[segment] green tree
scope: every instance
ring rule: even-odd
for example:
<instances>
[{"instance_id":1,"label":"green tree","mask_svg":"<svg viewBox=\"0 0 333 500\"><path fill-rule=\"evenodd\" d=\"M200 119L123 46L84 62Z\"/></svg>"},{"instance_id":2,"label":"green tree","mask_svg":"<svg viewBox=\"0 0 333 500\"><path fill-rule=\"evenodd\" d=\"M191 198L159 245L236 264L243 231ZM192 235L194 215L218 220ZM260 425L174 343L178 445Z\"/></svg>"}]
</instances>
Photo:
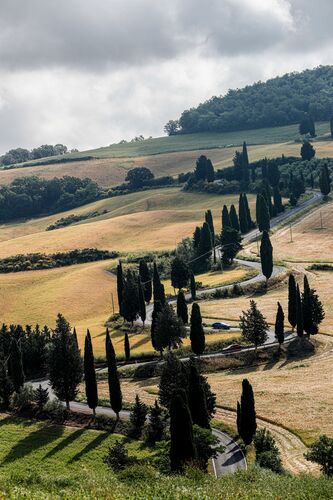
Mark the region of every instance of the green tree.
<instances>
[{"instance_id":1,"label":"green tree","mask_svg":"<svg viewBox=\"0 0 333 500\"><path fill-rule=\"evenodd\" d=\"M331 190L330 181L330 179L327 167L322 167L320 172L319 179L319 185L321 192L324 196L325 197L327 197Z\"/></svg>"},{"instance_id":2,"label":"green tree","mask_svg":"<svg viewBox=\"0 0 333 500\"><path fill-rule=\"evenodd\" d=\"M262 233L262 237L261 241L260 250L261 265L262 271L267 281L271 277L273 270L273 249L268 232L264 230Z\"/></svg>"},{"instance_id":3,"label":"green tree","mask_svg":"<svg viewBox=\"0 0 333 500\"><path fill-rule=\"evenodd\" d=\"M180 393L175 393L172 398L170 410L170 464L172 472L181 472L186 464L189 464L195 460L196 456L196 452L193 437L193 430L191 417L189 409L184 399Z\"/></svg>"},{"instance_id":4,"label":"green tree","mask_svg":"<svg viewBox=\"0 0 333 500\"><path fill-rule=\"evenodd\" d=\"M207 178L207 157L203 155L202 155L197 159L196 163L196 167L194 171L194 175L197 181L204 180Z\"/></svg>"},{"instance_id":5,"label":"green tree","mask_svg":"<svg viewBox=\"0 0 333 500\"><path fill-rule=\"evenodd\" d=\"M246 193L243 193L243 202L245 207L245 211L247 216L247 220L248 228L250 229L255 227L255 225L252 220L250 210Z\"/></svg>"},{"instance_id":6,"label":"green tree","mask_svg":"<svg viewBox=\"0 0 333 500\"><path fill-rule=\"evenodd\" d=\"M244 197L244 194L241 193L239 197L239 220L240 230L243 235L249 231L248 219L247 214Z\"/></svg>"},{"instance_id":7,"label":"green tree","mask_svg":"<svg viewBox=\"0 0 333 500\"><path fill-rule=\"evenodd\" d=\"M70 401L74 400L78 392L78 386L82 379L83 371L81 356L74 336L71 330L70 325L62 315L58 314L56 322L56 326L51 340L49 356L49 376L51 386L56 396L61 400L66 402L66 406L69 411L70 408Z\"/></svg>"},{"instance_id":8,"label":"green tree","mask_svg":"<svg viewBox=\"0 0 333 500\"><path fill-rule=\"evenodd\" d=\"M179 290L187 287L189 279L189 269L187 263L182 259L177 256L171 261L171 283L174 288Z\"/></svg>"},{"instance_id":9,"label":"green tree","mask_svg":"<svg viewBox=\"0 0 333 500\"><path fill-rule=\"evenodd\" d=\"M154 178L154 175L148 168L144 167L136 167L134 168L129 170L125 179L125 181L129 182L130 186L135 189L143 187L146 183Z\"/></svg>"},{"instance_id":10,"label":"green tree","mask_svg":"<svg viewBox=\"0 0 333 500\"><path fill-rule=\"evenodd\" d=\"M206 178L207 182L214 182L215 178L215 173L213 165L210 159L207 159L206 166Z\"/></svg>"},{"instance_id":11,"label":"green tree","mask_svg":"<svg viewBox=\"0 0 333 500\"><path fill-rule=\"evenodd\" d=\"M106 357L108 373L108 381L110 404L112 409L116 415L118 421L119 419L119 414L122 408L122 395L118 372L115 352L109 332L108 328L106 331Z\"/></svg>"},{"instance_id":12,"label":"green tree","mask_svg":"<svg viewBox=\"0 0 333 500\"><path fill-rule=\"evenodd\" d=\"M96 376L93 349L91 337L89 330L87 330L87 334L85 338L84 357L84 371L85 387L85 391L89 408L91 408L95 417L96 412L96 408L98 404L98 392Z\"/></svg>"},{"instance_id":13,"label":"green tree","mask_svg":"<svg viewBox=\"0 0 333 500\"><path fill-rule=\"evenodd\" d=\"M223 227L220 240L221 243L222 259L224 266L230 266L233 262L233 261L237 254L242 248L241 241L241 236L239 232L231 227Z\"/></svg>"},{"instance_id":14,"label":"green tree","mask_svg":"<svg viewBox=\"0 0 333 500\"><path fill-rule=\"evenodd\" d=\"M300 153L303 161L310 161L315 155L315 150L313 146L309 141L305 140L304 140L302 145Z\"/></svg>"},{"instance_id":15,"label":"green tree","mask_svg":"<svg viewBox=\"0 0 333 500\"><path fill-rule=\"evenodd\" d=\"M231 227L231 222L227 206L225 205L223 205L222 214L222 230L227 227Z\"/></svg>"},{"instance_id":16,"label":"green tree","mask_svg":"<svg viewBox=\"0 0 333 500\"><path fill-rule=\"evenodd\" d=\"M261 194L257 194L256 211L256 215L258 227L260 231L261 232L270 230L270 218L269 209L267 205L265 197Z\"/></svg>"},{"instance_id":17,"label":"green tree","mask_svg":"<svg viewBox=\"0 0 333 500\"><path fill-rule=\"evenodd\" d=\"M281 346L284 342L284 314L283 309L280 303L279 301L277 311L275 325L275 336L279 344L279 352L281 348Z\"/></svg>"},{"instance_id":18,"label":"green tree","mask_svg":"<svg viewBox=\"0 0 333 500\"><path fill-rule=\"evenodd\" d=\"M238 217L234 204L232 204L230 208L230 217L231 227L235 230L239 232L240 230L240 226Z\"/></svg>"},{"instance_id":19,"label":"green tree","mask_svg":"<svg viewBox=\"0 0 333 500\"><path fill-rule=\"evenodd\" d=\"M271 187L273 188L278 186L279 184L281 174L278 166L276 163L270 163L268 168L267 171L267 180L268 180Z\"/></svg>"},{"instance_id":20,"label":"green tree","mask_svg":"<svg viewBox=\"0 0 333 500\"><path fill-rule=\"evenodd\" d=\"M148 421L146 438L146 442L150 445L154 445L163 439L165 434L166 422L166 417L162 409L157 400L156 399L154 405L150 408L148 416Z\"/></svg>"},{"instance_id":21,"label":"green tree","mask_svg":"<svg viewBox=\"0 0 333 500\"><path fill-rule=\"evenodd\" d=\"M1 360L0 363L0 397L2 409L6 411L9 407L10 403L10 399L14 391L14 388L11 380L9 376L8 375L7 368L5 360Z\"/></svg>"},{"instance_id":22,"label":"green tree","mask_svg":"<svg viewBox=\"0 0 333 500\"><path fill-rule=\"evenodd\" d=\"M242 154L241 156L242 160L242 178L243 184L246 186L248 184L250 176L249 175L249 161L247 147L245 140L243 143Z\"/></svg>"},{"instance_id":23,"label":"green tree","mask_svg":"<svg viewBox=\"0 0 333 500\"><path fill-rule=\"evenodd\" d=\"M194 249L198 249L200 244L201 234L201 228L197 226L193 234L193 245Z\"/></svg>"},{"instance_id":24,"label":"green tree","mask_svg":"<svg viewBox=\"0 0 333 500\"><path fill-rule=\"evenodd\" d=\"M19 390L23 387L24 383L24 378L25 380L23 369L22 354L21 349L19 344L19 340L12 336L11 344L10 353L9 363L10 361L10 373L11 379L15 392L19 393Z\"/></svg>"},{"instance_id":25,"label":"green tree","mask_svg":"<svg viewBox=\"0 0 333 500\"><path fill-rule=\"evenodd\" d=\"M178 294L177 299L177 315L182 321L184 325L188 323L188 310L184 293L181 290Z\"/></svg>"},{"instance_id":26,"label":"green tree","mask_svg":"<svg viewBox=\"0 0 333 500\"><path fill-rule=\"evenodd\" d=\"M119 261L119 263L117 267L117 292L119 308L119 313L122 317L123 315L122 307L123 297L124 281L123 270L121 261Z\"/></svg>"},{"instance_id":27,"label":"green tree","mask_svg":"<svg viewBox=\"0 0 333 500\"><path fill-rule=\"evenodd\" d=\"M133 272L129 268L126 273L126 277L124 281L123 295L122 304L122 310L123 316L127 322L131 322L132 325L139 315L139 296L137 282L136 278Z\"/></svg>"},{"instance_id":28,"label":"green tree","mask_svg":"<svg viewBox=\"0 0 333 500\"><path fill-rule=\"evenodd\" d=\"M195 268L203 272L207 271L209 267L212 251L212 246L213 248L212 241L211 232L208 224L204 221L201 232L200 243L198 249L198 257L195 263Z\"/></svg>"},{"instance_id":29,"label":"green tree","mask_svg":"<svg viewBox=\"0 0 333 500\"><path fill-rule=\"evenodd\" d=\"M292 327L293 332L295 328L297 323L297 292L296 281L294 275L290 274L289 276L288 283L288 321Z\"/></svg>"},{"instance_id":30,"label":"green tree","mask_svg":"<svg viewBox=\"0 0 333 500\"><path fill-rule=\"evenodd\" d=\"M304 332L303 317L303 312L301 296L298 284L297 283L296 292L296 315L297 321L296 328L298 337L303 337Z\"/></svg>"},{"instance_id":31,"label":"green tree","mask_svg":"<svg viewBox=\"0 0 333 500\"><path fill-rule=\"evenodd\" d=\"M42 411L44 406L49 400L49 392L47 388L44 389L40 383L38 387L35 391L35 400L39 411Z\"/></svg>"},{"instance_id":32,"label":"green tree","mask_svg":"<svg viewBox=\"0 0 333 500\"><path fill-rule=\"evenodd\" d=\"M191 297L193 301L196 300L196 285L195 278L193 272L191 272L190 275L190 285Z\"/></svg>"},{"instance_id":33,"label":"green tree","mask_svg":"<svg viewBox=\"0 0 333 500\"><path fill-rule=\"evenodd\" d=\"M196 464L199 468L205 472L209 471L208 470L208 466L209 460L216 457L218 452L222 452L225 448L222 446L217 446L220 440L210 431L212 430L193 424L193 434L194 444L196 451Z\"/></svg>"},{"instance_id":34,"label":"green tree","mask_svg":"<svg viewBox=\"0 0 333 500\"><path fill-rule=\"evenodd\" d=\"M183 364L177 357L173 352L169 352L166 356L165 362L162 367L162 370L159 385L159 398L160 404L169 410L173 394L180 389L188 390L188 377L185 369Z\"/></svg>"},{"instance_id":35,"label":"green tree","mask_svg":"<svg viewBox=\"0 0 333 500\"><path fill-rule=\"evenodd\" d=\"M194 353L199 356L204 352L205 348L205 335L202 324L202 319L199 305L197 303L193 303L192 308L190 324L190 334L191 348Z\"/></svg>"},{"instance_id":36,"label":"green tree","mask_svg":"<svg viewBox=\"0 0 333 500\"><path fill-rule=\"evenodd\" d=\"M241 434L241 406L239 401L237 401L236 414L236 424L238 435L239 437Z\"/></svg>"},{"instance_id":37,"label":"green tree","mask_svg":"<svg viewBox=\"0 0 333 500\"><path fill-rule=\"evenodd\" d=\"M240 435L245 445L251 444L257 428L254 396L252 387L250 383L246 378L242 382L242 392L240 404Z\"/></svg>"},{"instance_id":38,"label":"green tree","mask_svg":"<svg viewBox=\"0 0 333 500\"><path fill-rule=\"evenodd\" d=\"M124 339L124 347L125 359L127 363L130 359L130 346L129 337L127 332L125 332Z\"/></svg>"},{"instance_id":39,"label":"green tree","mask_svg":"<svg viewBox=\"0 0 333 500\"><path fill-rule=\"evenodd\" d=\"M163 306L159 300L154 302L152 317L151 328L151 339L152 345L155 350L157 349L156 344L156 327L158 315L162 310Z\"/></svg>"},{"instance_id":40,"label":"green tree","mask_svg":"<svg viewBox=\"0 0 333 500\"><path fill-rule=\"evenodd\" d=\"M138 313L142 321L144 328L146 317L146 306L144 292L144 287L141 281L140 275L138 275Z\"/></svg>"},{"instance_id":41,"label":"green tree","mask_svg":"<svg viewBox=\"0 0 333 500\"><path fill-rule=\"evenodd\" d=\"M318 327L325 317L325 314L323 306L317 294L315 289L310 288L307 277L305 274L304 279L304 291L302 295L303 324L305 332L309 335L314 335L318 333Z\"/></svg>"},{"instance_id":42,"label":"green tree","mask_svg":"<svg viewBox=\"0 0 333 500\"><path fill-rule=\"evenodd\" d=\"M192 419L193 423L198 425L204 428L210 428L209 415L207 407L206 395L198 369L195 363L192 361L190 365L189 377L188 390L188 401Z\"/></svg>"},{"instance_id":43,"label":"green tree","mask_svg":"<svg viewBox=\"0 0 333 500\"><path fill-rule=\"evenodd\" d=\"M145 301L149 304L151 300L152 296L152 280L151 273L148 267L147 262L143 259L141 259L139 265L139 274L142 285L143 285Z\"/></svg>"},{"instance_id":44,"label":"green tree","mask_svg":"<svg viewBox=\"0 0 333 500\"><path fill-rule=\"evenodd\" d=\"M157 313L157 318L155 332L155 341L156 349L162 354L165 347L170 349L179 347L182 343L182 339L186 336L186 331L183 325L182 320L177 317L171 305L166 303L162 308L161 312Z\"/></svg>"},{"instance_id":45,"label":"green tree","mask_svg":"<svg viewBox=\"0 0 333 500\"><path fill-rule=\"evenodd\" d=\"M130 434L132 438L138 439L141 437L142 433L145 423L148 411L148 407L142 402L136 393L135 402L130 413L130 425L131 423Z\"/></svg>"},{"instance_id":46,"label":"green tree","mask_svg":"<svg viewBox=\"0 0 333 500\"><path fill-rule=\"evenodd\" d=\"M333 438L330 438L325 435L321 435L317 441L310 445L310 450L304 455L307 460L311 461L319 464L322 472L329 477L333 477Z\"/></svg>"},{"instance_id":47,"label":"green tree","mask_svg":"<svg viewBox=\"0 0 333 500\"><path fill-rule=\"evenodd\" d=\"M165 297L164 288L160 280L160 278L156 263L157 262L154 262L153 271L153 292L154 302L160 301L161 305L165 305Z\"/></svg>"},{"instance_id":48,"label":"green tree","mask_svg":"<svg viewBox=\"0 0 333 500\"><path fill-rule=\"evenodd\" d=\"M273 197L274 207L275 211L277 214L282 212L284 210L281 193L278 185L273 187Z\"/></svg>"},{"instance_id":49,"label":"green tree","mask_svg":"<svg viewBox=\"0 0 333 500\"><path fill-rule=\"evenodd\" d=\"M244 312L240 318L240 327L242 334L243 338L247 341L252 343L255 347L255 352L257 351L257 347L265 343L268 337L267 331L269 330L269 326L265 318L261 312L257 308L256 302L252 299L250 302L250 307L248 311Z\"/></svg>"},{"instance_id":50,"label":"green tree","mask_svg":"<svg viewBox=\"0 0 333 500\"><path fill-rule=\"evenodd\" d=\"M216 258L215 239L215 231L214 227L213 218L211 210L207 210L205 213L205 220L209 226L211 233L213 249L214 261L215 264L216 262Z\"/></svg>"}]
</instances>

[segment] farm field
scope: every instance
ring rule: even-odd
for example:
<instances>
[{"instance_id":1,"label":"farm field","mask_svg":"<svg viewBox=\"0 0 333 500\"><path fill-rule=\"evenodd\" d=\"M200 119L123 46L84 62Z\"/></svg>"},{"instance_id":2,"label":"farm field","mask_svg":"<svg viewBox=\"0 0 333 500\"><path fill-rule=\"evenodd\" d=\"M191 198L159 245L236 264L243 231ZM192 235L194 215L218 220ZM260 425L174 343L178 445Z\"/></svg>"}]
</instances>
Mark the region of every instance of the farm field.
<instances>
[{"instance_id":1,"label":"farm field","mask_svg":"<svg viewBox=\"0 0 333 500\"><path fill-rule=\"evenodd\" d=\"M129 252L171 249L175 248L176 243L185 237L192 235L196 225L204 222L204 213L209 207L213 212L217 232L221 228L220 216L223 204L238 203L238 195L228 195L224 196L181 192L178 187L158 190L147 191L101 201L81 207L81 209L57 214L53 216L20 223L8 224L0 227L0 239L2 243L0 250L0 257L4 257L24 253L40 252L49 253L52 248L52 253L80 248L94 247ZM107 209L111 211L99 217L84 221L78 224L52 231L45 231L46 227L51 223L60 218L71 213L85 213L97 210ZM255 196L248 197L251 210L254 210Z\"/></svg>"},{"instance_id":2,"label":"farm field","mask_svg":"<svg viewBox=\"0 0 333 500\"><path fill-rule=\"evenodd\" d=\"M132 157L114 158L105 158L56 164L44 165L40 163L36 166L4 170L0 170L0 184L7 184L17 177L34 175L48 179L65 175L70 175L82 178L89 177L102 186L109 187L122 183L125 179L128 170L135 167L143 166L147 167L158 177L168 175L174 176L194 170L196 159L202 154L208 155L217 170L232 165L232 159L237 148L236 146L209 149L201 147L198 141L192 151L181 151ZM301 144L293 142L278 142L273 144L268 141L264 144L248 146L250 162L265 157L271 158L283 155L299 156ZM327 140L323 141L315 141L316 157L322 157L333 156L333 141Z\"/></svg>"}]
</instances>

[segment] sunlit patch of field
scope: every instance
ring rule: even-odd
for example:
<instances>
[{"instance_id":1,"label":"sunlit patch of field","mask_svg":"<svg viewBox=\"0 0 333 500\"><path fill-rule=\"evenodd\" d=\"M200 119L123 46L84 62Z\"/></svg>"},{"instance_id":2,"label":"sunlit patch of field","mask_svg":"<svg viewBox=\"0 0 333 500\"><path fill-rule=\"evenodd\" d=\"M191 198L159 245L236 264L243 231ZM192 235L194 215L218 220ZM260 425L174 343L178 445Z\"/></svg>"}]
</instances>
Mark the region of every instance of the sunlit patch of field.
<instances>
[{"instance_id":1,"label":"sunlit patch of field","mask_svg":"<svg viewBox=\"0 0 333 500\"><path fill-rule=\"evenodd\" d=\"M205 210L211 208L213 212L216 230L219 231L221 226L221 212L223 204L238 203L238 195L228 195L224 196L188 193L181 192L178 188L167 189L140 193L121 197L122 206L118 198L102 201L88 205L80 213L85 213L98 209L109 209L110 213L104 215L79 224L52 231L45 231L51 221L51 217L19 224L5 225L2 238L6 239L0 247L0 258L21 253L41 252L48 253L60 251L67 251L77 248L96 247L102 249L114 249L128 252L153 250L172 249L182 239L193 234L194 229L197 224L202 224ZM255 200L253 195L248 197L250 206L253 213ZM58 219L65 214L57 214ZM16 233L24 235L16 237ZM43 227L44 231L38 232Z\"/></svg>"}]
</instances>

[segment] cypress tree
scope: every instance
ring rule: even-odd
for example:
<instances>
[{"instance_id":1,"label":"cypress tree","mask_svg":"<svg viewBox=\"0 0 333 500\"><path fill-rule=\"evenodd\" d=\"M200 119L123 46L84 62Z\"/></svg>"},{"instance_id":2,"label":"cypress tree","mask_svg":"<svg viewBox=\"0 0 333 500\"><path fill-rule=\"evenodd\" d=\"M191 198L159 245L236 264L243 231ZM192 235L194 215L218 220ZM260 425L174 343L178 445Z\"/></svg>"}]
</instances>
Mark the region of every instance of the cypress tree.
<instances>
[{"instance_id":1,"label":"cypress tree","mask_svg":"<svg viewBox=\"0 0 333 500\"><path fill-rule=\"evenodd\" d=\"M215 231L214 227L213 218L211 210L207 210L205 214L205 220L209 226L211 232L213 249L214 261L215 264L216 262L216 258L215 239Z\"/></svg>"},{"instance_id":2,"label":"cypress tree","mask_svg":"<svg viewBox=\"0 0 333 500\"><path fill-rule=\"evenodd\" d=\"M8 376L6 363L5 360L0 360L0 396L2 403L2 408L6 411L9 407L10 403L10 399L14 389L13 385L9 376Z\"/></svg>"},{"instance_id":3,"label":"cypress tree","mask_svg":"<svg viewBox=\"0 0 333 500\"><path fill-rule=\"evenodd\" d=\"M296 328L298 337L303 337L304 332L303 317L303 311L301 297L301 296L298 284L296 290L297 303L296 301L297 308L296 306L297 323Z\"/></svg>"},{"instance_id":4,"label":"cypress tree","mask_svg":"<svg viewBox=\"0 0 333 500\"><path fill-rule=\"evenodd\" d=\"M304 140L302 145L301 148L301 156L304 162L305 161L310 161L315 155L315 150L313 146L309 141L305 140Z\"/></svg>"},{"instance_id":5,"label":"cypress tree","mask_svg":"<svg viewBox=\"0 0 333 500\"><path fill-rule=\"evenodd\" d=\"M166 356L165 362L162 367L162 371L159 384L159 400L161 405L165 407L169 410L170 408L172 397L176 390L183 389L188 390L188 375L183 363L179 360L177 356L171 351Z\"/></svg>"},{"instance_id":6,"label":"cypress tree","mask_svg":"<svg viewBox=\"0 0 333 500\"><path fill-rule=\"evenodd\" d=\"M191 297L193 301L196 300L196 285L195 278L193 272L191 272L190 277L190 285Z\"/></svg>"},{"instance_id":7,"label":"cypress tree","mask_svg":"<svg viewBox=\"0 0 333 500\"><path fill-rule=\"evenodd\" d=\"M154 261L153 272L153 292L154 302L160 301L161 305L165 305L165 298L164 287L161 282L156 263Z\"/></svg>"},{"instance_id":8,"label":"cypress tree","mask_svg":"<svg viewBox=\"0 0 333 500\"><path fill-rule=\"evenodd\" d=\"M281 348L282 343L283 345L284 339L284 313L281 305L279 301L277 311L275 325L275 336L279 344L279 351Z\"/></svg>"},{"instance_id":9,"label":"cypress tree","mask_svg":"<svg viewBox=\"0 0 333 500\"><path fill-rule=\"evenodd\" d=\"M95 368L93 349L90 332L87 329L87 334L85 338L84 357L84 371L85 387L85 391L87 399L87 403L89 407L93 410L94 417L96 413L96 408L98 404L98 392Z\"/></svg>"},{"instance_id":10,"label":"cypress tree","mask_svg":"<svg viewBox=\"0 0 333 500\"><path fill-rule=\"evenodd\" d=\"M155 350L157 350L156 343L156 327L158 315L162 310L162 306L160 301L158 300L159 301L154 301L154 306L152 315L151 330L151 339L152 345Z\"/></svg>"},{"instance_id":11,"label":"cypress tree","mask_svg":"<svg viewBox=\"0 0 333 500\"><path fill-rule=\"evenodd\" d=\"M119 419L119 414L122 408L122 395L119 378L117 367L116 357L114 349L108 328L106 331L106 357L108 372L108 380L109 392L110 404L112 409L116 415L118 421Z\"/></svg>"},{"instance_id":12,"label":"cypress tree","mask_svg":"<svg viewBox=\"0 0 333 500\"><path fill-rule=\"evenodd\" d=\"M210 159L207 159L206 166L206 178L207 182L214 182L215 178L215 173L213 165Z\"/></svg>"},{"instance_id":13,"label":"cypress tree","mask_svg":"<svg viewBox=\"0 0 333 500\"><path fill-rule=\"evenodd\" d=\"M245 310L240 318L240 329L241 329L243 338L248 341L255 345L255 352L257 352L257 347L265 343L268 337L267 332L269 330L269 326L265 318L262 313L258 309L255 301L250 299L250 307L247 312Z\"/></svg>"},{"instance_id":14,"label":"cypress tree","mask_svg":"<svg viewBox=\"0 0 333 500\"><path fill-rule=\"evenodd\" d=\"M304 279L304 291L302 295L303 324L305 332L309 335L314 335L318 333L318 327L320 323L321 323L325 316L323 306L319 298L314 289L310 288L307 277L305 274Z\"/></svg>"},{"instance_id":15,"label":"cypress tree","mask_svg":"<svg viewBox=\"0 0 333 500\"><path fill-rule=\"evenodd\" d=\"M264 179L262 185L262 196L265 198L266 202L269 212L270 217L274 216L274 209L271 198L271 189L269 183L267 179Z\"/></svg>"},{"instance_id":16,"label":"cypress tree","mask_svg":"<svg viewBox=\"0 0 333 500\"><path fill-rule=\"evenodd\" d=\"M196 163L196 167L194 171L194 175L196 179L196 180L200 181L201 180L205 180L207 177L207 157L203 155L202 155L197 159Z\"/></svg>"},{"instance_id":17,"label":"cypress tree","mask_svg":"<svg viewBox=\"0 0 333 500\"><path fill-rule=\"evenodd\" d=\"M18 341L15 337L12 337L10 353L10 370L11 380L15 391L17 394L22 387L23 387L24 383L24 374L23 370L22 353Z\"/></svg>"},{"instance_id":18,"label":"cypress tree","mask_svg":"<svg viewBox=\"0 0 333 500\"><path fill-rule=\"evenodd\" d=\"M35 400L39 409L41 412L44 406L49 400L49 392L47 388L44 389L40 383L38 387L35 391Z\"/></svg>"},{"instance_id":19,"label":"cypress tree","mask_svg":"<svg viewBox=\"0 0 333 500\"><path fill-rule=\"evenodd\" d=\"M185 298L183 291L178 292L177 301L177 316L183 321L184 325L188 323L188 310Z\"/></svg>"},{"instance_id":20,"label":"cypress tree","mask_svg":"<svg viewBox=\"0 0 333 500\"><path fill-rule=\"evenodd\" d=\"M329 174L328 173L328 169L324 167L322 167L320 172L319 179L319 185L321 193L325 196L324 197L328 196L331 190Z\"/></svg>"},{"instance_id":21,"label":"cypress tree","mask_svg":"<svg viewBox=\"0 0 333 500\"><path fill-rule=\"evenodd\" d=\"M273 269L273 249L268 232L263 230L260 248L260 252L261 264L262 271L267 281L271 277Z\"/></svg>"},{"instance_id":22,"label":"cypress tree","mask_svg":"<svg viewBox=\"0 0 333 500\"><path fill-rule=\"evenodd\" d=\"M239 220L240 230L242 234L248 233L249 229L248 220L245 203L244 196L245 195L241 193L239 197Z\"/></svg>"},{"instance_id":23,"label":"cypress tree","mask_svg":"<svg viewBox=\"0 0 333 500\"><path fill-rule=\"evenodd\" d=\"M144 295L145 301L149 304L151 300L152 296L152 280L151 273L145 260L141 259L139 265L139 274L141 282L143 286L144 291Z\"/></svg>"},{"instance_id":24,"label":"cypress tree","mask_svg":"<svg viewBox=\"0 0 333 500\"><path fill-rule=\"evenodd\" d=\"M146 318L146 306L145 301L144 290L143 286L141 282L140 275L138 275L138 312L141 319L144 327Z\"/></svg>"},{"instance_id":25,"label":"cypress tree","mask_svg":"<svg viewBox=\"0 0 333 500\"><path fill-rule=\"evenodd\" d=\"M222 211L222 230L227 227L231 227L231 223L229 214L228 209L226 205L224 205Z\"/></svg>"},{"instance_id":26,"label":"cypress tree","mask_svg":"<svg viewBox=\"0 0 333 500\"><path fill-rule=\"evenodd\" d=\"M280 190L278 185L273 187L273 194L274 208L277 214L282 212L283 210L282 198Z\"/></svg>"},{"instance_id":27,"label":"cypress tree","mask_svg":"<svg viewBox=\"0 0 333 500\"><path fill-rule=\"evenodd\" d=\"M240 226L237 213L235 207L233 203L230 208L230 217L231 227L237 231L240 231Z\"/></svg>"},{"instance_id":28,"label":"cypress tree","mask_svg":"<svg viewBox=\"0 0 333 500\"><path fill-rule=\"evenodd\" d=\"M166 425L165 420L162 409L159 405L157 400L155 400L154 406L152 406L149 412L148 420L149 420L147 427L147 433L146 442L151 445L155 445L155 444L163 439L165 433L165 429Z\"/></svg>"},{"instance_id":29,"label":"cypress tree","mask_svg":"<svg viewBox=\"0 0 333 500\"><path fill-rule=\"evenodd\" d=\"M242 392L240 406L240 435L245 445L251 444L257 428L254 396L252 387L248 380L244 379L242 382Z\"/></svg>"},{"instance_id":30,"label":"cypress tree","mask_svg":"<svg viewBox=\"0 0 333 500\"><path fill-rule=\"evenodd\" d=\"M182 395L177 391L172 398L170 412L170 464L172 472L182 472L185 465L194 461L196 455L193 434L192 421L189 409Z\"/></svg>"},{"instance_id":31,"label":"cypress tree","mask_svg":"<svg viewBox=\"0 0 333 500\"><path fill-rule=\"evenodd\" d=\"M243 173L242 179L245 185L247 185L249 181L250 176L249 175L249 163L247 147L245 140L243 143L242 154L242 175Z\"/></svg>"},{"instance_id":32,"label":"cypress tree","mask_svg":"<svg viewBox=\"0 0 333 500\"><path fill-rule=\"evenodd\" d=\"M125 332L124 341L124 347L125 359L127 363L130 359L130 346L129 337L127 332Z\"/></svg>"},{"instance_id":33,"label":"cypress tree","mask_svg":"<svg viewBox=\"0 0 333 500\"><path fill-rule=\"evenodd\" d=\"M194 249L198 249L200 244L201 232L201 228L197 226L195 229L193 236L193 245Z\"/></svg>"},{"instance_id":34,"label":"cypress tree","mask_svg":"<svg viewBox=\"0 0 333 500\"><path fill-rule=\"evenodd\" d=\"M70 401L74 400L78 391L78 386L82 379L83 372L82 361L80 351L77 346L77 342L71 330L70 325L62 315L59 313L56 321L56 327L52 336L49 354L49 375L51 386L56 396L61 400L66 402L67 409L70 410Z\"/></svg>"},{"instance_id":35,"label":"cypress tree","mask_svg":"<svg viewBox=\"0 0 333 500\"><path fill-rule=\"evenodd\" d=\"M296 326L297 322L297 294L296 281L294 275L290 274L289 276L288 283L288 320L291 326L293 331Z\"/></svg>"},{"instance_id":36,"label":"cypress tree","mask_svg":"<svg viewBox=\"0 0 333 500\"><path fill-rule=\"evenodd\" d=\"M123 293L122 308L122 313L125 320L129 322L133 325L134 321L138 318L140 309L139 298L139 294L137 282L136 278L133 272L128 268L126 275L126 279L124 281Z\"/></svg>"},{"instance_id":37,"label":"cypress tree","mask_svg":"<svg viewBox=\"0 0 333 500\"><path fill-rule=\"evenodd\" d=\"M209 414L207 408L206 394L203 387L201 378L197 368L193 360L190 365L189 379L188 392L188 399L189 407L193 423L198 425L204 428L210 428L209 418Z\"/></svg>"},{"instance_id":38,"label":"cypress tree","mask_svg":"<svg viewBox=\"0 0 333 500\"><path fill-rule=\"evenodd\" d=\"M273 188L279 185L280 177L280 172L277 163L273 162L272 163L271 162L267 171L267 178L272 188Z\"/></svg>"},{"instance_id":39,"label":"cypress tree","mask_svg":"<svg viewBox=\"0 0 333 500\"><path fill-rule=\"evenodd\" d=\"M73 333L74 341L75 341L77 349L79 349L78 337L77 336L76 328L74 326Z\"/></svg>"},{"instance_id":40,"label":"cypress tree","mask_svg":"<svg viewBox=\"0 0 333 500\"><path fill-rule=\"evenodd\" d=\"M205 348L205 334L203 329L202 322L201 314L199 305L197 303L193 303L190 324L190 334L191 348L194 353L199 356L204 352Z\"/></svg>"},{"instance_id":41,"label":"cypress tree","mask_svg":"<svg viewBox=\"0 0 333 500\"><path fill-rule=\"evenodd\" d=\"M136 393L135 402L132 410L130 414L130 420L131 426L130 433L131 437L137 439L141 437L142 431L147 417L148 409L146 405L142 402Z\"/></svg>"},{"instance_id":42,"label":"cypress tree","mask_svg":"<svg viewBox=\"0 0 333 500\"><path fill-rule=\"evenodd\" d=\"M331 137L333 140L333 114L330 119L330 129Z\"/></svg>"},{"instance_id":43,"label":"cypress tree","mask_svg":"<svg viewBox=\"0 0 333 500\"><path fill-rule=\"evenodd\" d=\"M311 115L309 115L309 131L310 135L312 138L316 137L315 126L314 120L313 119Z\"/></svg>"},{"instance_id":44,"label":"cypress tree","mask_svg":"<svg viewBox=\"0 0 333 500\"><path fill-rule=\"evenodd\" d=\"M260 231L261 232L270 230L270 216L268 207L265 198L260 194L257 195L256 214L258 227Z\"/></svg>"},{"instance_id":45,"label":"cypress tree","mask_svg":"<svg viewBox=\"0 0 333 500\"><path fill-rule=\"evenodd\" d=\"M207 271L210 262L212 250L212 239L210 229L208 223L204 222L201 232L200 245L199 243L198 254L200 257L196 262L196 267L201 271Z\"/></svg>"},{"instance_id":46,"label":"cypress tree","mask_svg":"<svg viewBox=\"0 0 333 500\"><path fill-rule=\"evenodd\" d=\"M119 261L119 263L117 267L117 292L119 308L119 313L122 317L123 316L122 305L123 297L124 279L122 265L121 261Z\"/></svg>"},{"instance_id":47,"label":"cypress tree","mask_svg":"<svg viewBox=\"0 0 333 500\"><path fill-rule=\"evenodd\" d=\"M245 210L247 218L247 224L249 229L254 228L255 226L252 220L250 210L246 193L244 193L243 196L243 200L245 208Z\"/></svg>"}]
</instances>

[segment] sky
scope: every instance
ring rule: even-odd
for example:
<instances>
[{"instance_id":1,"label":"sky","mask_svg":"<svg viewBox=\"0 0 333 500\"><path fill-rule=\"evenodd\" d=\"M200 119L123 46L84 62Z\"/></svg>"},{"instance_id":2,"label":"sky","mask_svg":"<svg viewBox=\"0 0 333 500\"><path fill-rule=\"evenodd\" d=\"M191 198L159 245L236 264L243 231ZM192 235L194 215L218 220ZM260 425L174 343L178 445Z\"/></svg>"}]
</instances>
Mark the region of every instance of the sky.
<instances>
[{"instance_id":1,"label":"sky","mask_svg":"<svg viewBox=\"0 0 333 500\"><path fill-rule=\"evenodd\" d=\"M0 154L14 147L32 148L45 143L51 144L62 143L81 150L107 145L142 134L146 137L163 135L163 127L168 120L178 118L183 110L193 107L215 95L222 95L230 88L236 88L289 72L333 63L332 0L174 0L56 0L0 0Z\"/></svg>"}]
</instances>

